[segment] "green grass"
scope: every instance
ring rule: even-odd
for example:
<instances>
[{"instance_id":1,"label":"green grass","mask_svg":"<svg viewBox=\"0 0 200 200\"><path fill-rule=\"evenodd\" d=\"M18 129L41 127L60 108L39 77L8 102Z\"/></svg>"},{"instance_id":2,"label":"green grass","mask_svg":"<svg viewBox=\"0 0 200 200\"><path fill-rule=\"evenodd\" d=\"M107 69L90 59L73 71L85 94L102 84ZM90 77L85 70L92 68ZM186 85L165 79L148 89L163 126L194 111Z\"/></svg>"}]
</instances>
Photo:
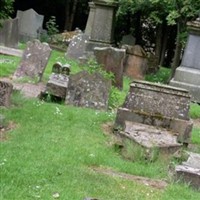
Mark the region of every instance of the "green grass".
<instances>
[{"instance_id":1,"label":"green grass","mask_svg":"<svg viewBox=\"0 0 200 200\"><path fill-rule=\"evenodd\" d=\"M99 199L120 200L150 199L155 200L168 200L178 199L182 200L191 199L195 200L200 199L200 193L178 182L174 183L168 175L168 171L169 159L159 159L154 162L147 162L140 160L132 161L124 159L121 155L111 143L112 139L110 135L104 133L101 127L103 123L114 122L116 115L112 112L105 112L89 109L43 102L36 99L29 99L23 98L19 93L14 92L12 98L12 106L8 109L2 108L1 113L6 116L6 119L16 125L15 129L9 131L6 135L6 139L0 143L0 173L1 179L0 198L5 200L54 199L52 194L59 193L61 199L83 199L86 197L95 197ZM117 177L98 173L92 170L94 166L151 178L168 180L169 186L164 190L159 190L152 187ZM64 53L53 51L44 74L44 80L46 81L51 72L52 66L55 62L59 61L64 65L66 61L71 64L72 74L81 70L77 63L73 61L65 60ZM124 77L124 87L123 91L114 91L112 99L117 101L114 106L116 107L123 103L124 98L128 91L130 80ZM192 142L200 147L199 128L194 127L192 134ZM195 104L191 104L190 114L192 118L199 118L198 111L200 106ZM10 76L17 66L16 62L11 72L4 72L5 68L2 70L5 76Z\"/></svg>"},{"instance_id":2,"label":"green grass","mask_svg":"<svg viewBox=\"0 0 200 200\"><path fill-rule=\"evenodd\" d=\"M198 119L199 118L200 120L200 105L192 103L190 107L190 113L189 113L191 118L194 119Z\"/></svg>"}]
</instances>

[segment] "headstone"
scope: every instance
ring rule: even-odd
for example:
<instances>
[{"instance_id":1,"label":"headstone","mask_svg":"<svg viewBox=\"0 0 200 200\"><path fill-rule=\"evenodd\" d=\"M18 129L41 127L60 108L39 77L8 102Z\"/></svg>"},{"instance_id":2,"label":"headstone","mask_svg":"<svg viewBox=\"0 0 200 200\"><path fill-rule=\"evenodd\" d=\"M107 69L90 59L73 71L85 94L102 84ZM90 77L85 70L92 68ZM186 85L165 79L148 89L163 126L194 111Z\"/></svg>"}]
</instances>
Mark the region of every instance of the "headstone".
<instances>
[{"instance_id":1,"label":"headstone","mask_svg":"<svg viewBox=\"0 0 200 200\"><path fill-rule=\"evenodd\" d=\"M126 58L124 64L124 71L125 75L126 75L131 78L136 79L144 79L145 74L146 76L147 68L147 58L146 53L140 45L131 46L129 45L124 45L126 46L121 47L126 49Z\"/></svg>"},{"instance_id":2,"label":"headstone","mask_svg":"<svg viewBox=\"0 0 200 200\"><path fill-rule=\"evenodd\" d=\"M199 52L200 46L200 20L196 20L198 21L190 22L188 24L189 34L187 44L184 53L181 65L177 68L175 74L174 78L170 81L170 85L182 88L188 89L191 95L192 95L192 99L193 101L200 102L200 50Z\"/></svg>"},{"instance_id":3,"label":"headstone","mask_svg":"<svg viewBox=\"0 0 200 200\"><path fill-rule=\"evenodd\" d=\"M21 62L20 62L19 66L14 74L13 78L20 78L28 76L29 77L33 79L37 78L39 82L41 80L46 66L51 53L51 49L47 43L42 43L38 40L34 40L33 42L28 42L27 45L26 49L24 51Z\"/></svg>"},{"instance_id":4,"label":"headstone","mask_svg":"<svg viewBox=\"0 0 200 200\"><path fill-rule=\"evenodd\" d=\"M85 71L83 71L69 77L69 81L67 93L65 102L67 103L65 104L70 104L76 106L92 108L102 110L107 110L108 108L108 104L109 92L111 84L110 81L105 79L102 75L98 73L90 74Z\"/></svg>"},{"instance_id":5,"label":"headstone","mask_svg":"<svg viewBox=\"0 0 200 200\"><path fill-rule=\"evenodd\" d=\"M124 46L122 45L127 45L134 46L135 44L135 38L130 34L126 35L125 34L122 38L121 45Z\"/></svg>"},{"instance_id":6,"label":"headstone","mask_svg":"<svg viewBox=\"0 0 200 200\"><path fill-rule=\"evenodd\" d=\"M125 99L125 101L122 107L118 108L117 114L115 122L115 127L116 131L121 137L125 137L130 139L142 146L148 149L158 148L162 150L170 150L166 153L171 153L177 151L183 144L187 144L190 142L191 134L193 123L190 119L189 116L190 96L187 90L182 89L159 84L152 83L143 81L133 81L130 85L130 89Z\"/></svg>"},{"instance_id":7,"label":"headstone","mask_svg":"<svg viewBox=\"0 0 200 200\"><path fill-rule=\"evenodd\" d=\"M17 17L19 20L19 32L20 40L25 41L25 42L31 40L36 39L38 35L38 33L37 31L42 27L43 23L44 16L42 15L40 15L32 9L27 9L29 10L23 11L18 10L17 13Z\"/></svg>"},{"instance_id":8,"label":"headstone","mask_svg":"<svg viewBox=\"0 0 200 200\"><path fill-rule=\"evenodd\" d=\"M54 64L52 68L52 73L46 86L45 93L47 93L52 96L58 97L64 100L65 100L66 95L68 86L69 78L70 69L70 65L69 64L65 64L64 66L59 62L58 62Z\"/></svg>"},{"instance_id":9,"label":"headstone","mask_svg":"<svg viewBox=\"0 0 200 200\"><path fill-rule=\"evenodd\" d=\"M109 2L105 0L93 0L94 5L90 5L90 9L93 9L91 15L94 16L92 20L89 14L89 16L87 24L88 26L86 30L87 30L90 35L91 31L91 37L87 45L86 50L87 51L93 51L94 47L103 47L110 46L115 43L114 42L114 25L116 10L118 4L115 2Z\"/></svg>"},{"instance_id":10,"label":"headstone","mask_svg":"<svg viewBox=\"0 0 200 200\"><path fill-rule=\"evenodd\" d=\"M67 49L66 57L73 59L78 59L84 55L85 49L89 39L89 36L85 34L78 34L78 35L73 37Z\"/></svg>"},{"instance_id":11,"label":"headstone","mask_svg":"<svg viewBox=\"0 0 200 200\"><path fill-rule=\"evenodd\" d=\"M154 54L150 53L147 55L147 74L155 74L159 69L159 65L158 60Z\"/></svg>"},{"instance_id":12,"label":"headstone","mask_svg":"<svg viewBox=\"0 0 200 200\"><path fill-rule=\"evenodd\" d=\"M91 37L92 28L94 20L95 14L95 6L94 2L90 2L88 3L90 8L90 9L88 18L85 30L85 34Z\"/></svg>"},{"instance_id":13,"label":"headstone","mask_svg":"<svg viewBox=\"0 0 200 200\"><path fill-rule=\"evenodd\" d=\"M189 152L189 157L187 161L182 163L181 165L177 165L175 168L176 174L176 178L182 181L183 181L188 184L194 188L198 190L200 190L200 154Z\"/></svg>"},{"instance_id":14,"label":"headstone","mask_svg":"<svg viewBox=\"0 0 200 200\"><path fill-rule=\"evenodd\" d=\"M18 22L18 18L14 18L16 19L8 19L4 21L3 22L2 27L0 29L0 45L2 45L8 47L16 48L18 47L19 35Z\"/></svg>"},{"instance_id":15,"label":"headstone","mask_svg":"<svg viewBox=\"0 0 200 200\"><path fill-rule=\"evenodd\" d=\"M106 47L102 48L98 47L95 47L94 50L94 54L96 58L98 64L102 65L103 69L104 69L108 72L112 72L114 75L114 80L112 84L118 88L121 89L123 88L123 63L125 56L125 50L123 49L119 49L111 47Z\"/></svg>"},{"instance_id":16,"label":"headstone","mask_svg":"<svg viewBox=\"0 0 200 200\"><path fill-rule=\"evenodd\" d=\"M11 96L13 89L13 85L10 83L4 81L0 81L0 106L2 106L9 107L11 103Z\"/></svg>"}]
</instances>

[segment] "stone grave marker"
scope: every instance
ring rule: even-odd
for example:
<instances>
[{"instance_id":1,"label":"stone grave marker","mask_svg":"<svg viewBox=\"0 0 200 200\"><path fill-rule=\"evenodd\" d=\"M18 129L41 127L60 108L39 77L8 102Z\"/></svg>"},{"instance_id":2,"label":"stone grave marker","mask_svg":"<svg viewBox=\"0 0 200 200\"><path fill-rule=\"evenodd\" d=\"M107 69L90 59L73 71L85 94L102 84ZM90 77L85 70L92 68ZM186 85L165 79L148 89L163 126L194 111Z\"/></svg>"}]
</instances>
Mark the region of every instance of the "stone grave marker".
<instances>
[{"instance_id":1,"label":"stone grave marker","mask_svg":"<svg viewBox=\"0 0 200 200\"><path fill-rule=\"evenodd\" d=\"M4 81L0 81L0 106L9 107L11 103L11 96L13 89L13 85L10 83Z\"/></svg>"},{"instance_id":2,"label":"stone grave marker","mask_svg":"<svg viewBox=\"0 0 200 200\"><path fill-rule=\"evenodd\" d=\"M112 72L114 75L114 80L112 84L118 88L121 89L123 88L123 63L125 56L125 50L123 49L119 49L111 47L105 47L99 48L101 47L95 47L94 50L94 54L96 58L98 64L99 64L108 72Z\"/></svg>"},{"instance_id":3,"label":"stone grave marker","mask_svg":"<svg viewBox=\"0 0 200 200\"><path fill-rule=\"evenodd\" d=\"M108 104L109 92L111 85L110 81L105 79L102 75L98 73L90 74L85 71L83 71L69 77L69 81L67 93L65 102L68 104L74 105L76 106L92 108L102 110L107 110L108 108Z\"/></svg>"},{"instance_id":4,"label":"stone grave marker","mask_svg":"<svg viewBox=\"0 0 200 200\"><path fill-rule=\"evenodd\" d=\"M17 17L19 20L19 34L20 40L25 41L25 42L31 40L36 39L38 35L38 33L37 31L41 28L42 28L44 16L42 15L40 15L32 9L27 9L29 10L23 11L18 10L17 13Z\"/></svg>"},{"instance_id":5,"label":"stone grave marker","mask_svg":"<svg viewBox=\"0 0 200 200\"><path fill-rule=\"evenodd\" d=\"M171 81L170 80L170 85L182 88L189 90L189 91L192 96L192 100L200 103L200 50L199 52L200 46L200 19L197 20L193 22L188 23L189 34L188 39L184 53L181 65L176 69L175 75Z\"/></svg>"},{"instance_id":6,"label":"stone grave marker","mask_svg":"<svg viewBox=\"0 0 200 200\"><path fill-rule=\"evenodd\" d=\"M121 45L124 46L122 45L127 45L134 46L135 44L135 38L130 34L126 35L125 34L122 38Z\"/></svg>"},{"instance_id":7,"label":"stone grave marker","mask_svg":"<svg viewBox=\"0 0 200 200\"><path fill-rule=\"evenodd\" d=\"M20 78L28 76L29 77L33 79L38 79L39 82L42 79L43 73L47 64L49 58L51 53L51 49L47 43L42 43L38 40L33 40L35 41L29 42L28 41L27 46L25 50L24 51L21 62L20 62L19 66L15 72L13 78Z\"/></svg>"},{"instance_id":8,"label":"stone grave marker","mask_svg":"<svg viewBox=\"0 0 200 200\"><path fill-rule=\"evenodd\" d=\"M77 60L84 55L85 50L87 43L89 39L89 36L85 34L79 34L75 36L74 36L71 41L67 49L66 56L67 57L73 59L77 59Z\"/></svg>"},{"instance_id":9,"label":"stone grave marker","mask_svg":"<svg viewBox=\"0 0 200 200\"><path fill-rule=\"evenodd\" d=\"M16 48L18 47L19 37L18 20L18 18L14 18L16 19L8 19L4 21L3 22L2 27L0 29L0 45L2 45L8 47Z\"/></svg>"}]
</instances>

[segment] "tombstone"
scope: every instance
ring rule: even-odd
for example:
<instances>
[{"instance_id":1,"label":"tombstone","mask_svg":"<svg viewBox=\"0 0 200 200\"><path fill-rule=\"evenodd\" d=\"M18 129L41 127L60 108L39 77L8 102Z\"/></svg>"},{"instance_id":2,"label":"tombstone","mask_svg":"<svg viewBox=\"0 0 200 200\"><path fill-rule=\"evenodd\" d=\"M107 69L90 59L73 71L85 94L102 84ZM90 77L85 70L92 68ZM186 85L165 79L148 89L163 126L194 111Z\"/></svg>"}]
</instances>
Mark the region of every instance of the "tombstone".
<instances>
[{"instance_id":1,"label":"tombstone","mask_svg":"<svg viewBox=\"0 0 200 200\"><path fill-rule=\"evenodd\" d=\"M4 81L0 81L0 106L2 106L9 107L11 103L11 96L13 89L13 85L10 83Z\"/></svg>"},{"instance_id":2,"label":"tombstone","mask_svg":"<svg viewBox=\"0 0 200 200\"><path fill-rule=\"evenodd\" d=\"M57 97L61 99L61 100L65 100L66 95L68 86L70 70L70 66L69 64L65 64L64 66L59 62L58 62L54 64L52 68L52 73L47 83L46 88L44 94L45 97L45 93L48 94L53 97Z\"/></svg>"},{"instance_id":3,"label":"tombstone","mask_svg":"<svg viewBox=\"0 0 200 200\"><path fill-rule=\"evenodd\" d=\"M134 46L135 44L135 38L130 34L126 35L125 34L122 38L121 45L124 46L122 45L127 45Z\"/></svg>"},{"instance_id":4,"label":"tombstone","mask_svg":"<svg viewBox=\"0 0 200 200\"><path fill-rule=\"evenodd\" d=\"M147 74L155 74L159 69L159 65L158 60L154 54L150 53L147 55Z\"/></svg>"},{"instance_id":5,"label":"tombstone","mask_svg":"<svg viewBox=\"0 0 200 200\"><path fill-rule=\"evenodd\" d=\"M175 169L176 175L176 179L183 181L187 184L188 184L194 188L198 190L200 190L200 154L189 152L189 156L187 160L188 161L185 161L181 164L176 166Z\"/></svg>"},{"instance_id":6,"label":"tombstone","mask_svg":"<svg viewBox=\"0 0 200 200\"><path fill-rule=\"evenodd\" d=\"M186 145L190 142L191 134L193 123L190 119L189 116L190 96L187 90L182 89L159 84L155 84L143 81L133 81L130 86L130 89L127 95L124 103L122 107L118 108L117 114L115 122L115 128L118 135L123 138L127 138L135 142L145 148L150 149L159 148L161 152L169 153L173 153L186 144Z\"/></svg>"},{"instance_id":7,"label":"tombstone","mask_svg":"<svg viewBox=\"0 0 200 200\"><path fill-rule=\"evenodd\" d=\"M112 83L115 86L120 89L124 88L123 87L123 61L125 57L125 50L123 49L119 49L111 47L105 47L101 48L99 47L95 47L94 50L94 54L96 58L98 64L102 65L103 69L104 69L108 72L112 72L114 75L114 79Z\"/></svg>"},{"instance_id":8,"label":"tombstone","mask_svg":"<svg viewBox=\"0 0 200 200\"><path fill-rule=\"evenodd\" d=\"M14 18L16 19L8 19L4 21L3 22L2 27L0 29L0 45L2 45L8 47L16 48L18 47L19 37L18 20L18 18Z\"/></svg>"},{"instance_id":9,"label":"tombstone","mask_svg":"<svg viewBox=\"0 0 200 200\"><path fill-rule=\"evenodd\" d=\"M193 22L190 22L186 25L188 25L189 33L188 40L186 46L181 64L176 70L175 75L171 81L170 80L170 85L178 87L187 89L190 93L192 96L192 100L198 102L200 102L200 50L199 52L200 46L200 19Z\"/></svg>"},{"instance_id":10,"label":"tombstone","mask_svg":"<svg viewBox=\"0 0 200 200\"><path fill-rule=\"evenodd\" d=\"M126 45L122 47L126 49L126 58L124 64L124 74L129 77L135 79L144 79L145 74L146 76L147 68L147 60L146 53L141 46L137 45L133 46Z\"/></svg>"},{"instance_id":11,"label":"tombstone","mask_svg":"<svg viewBox=\"0 0 200 200\"><path fill-rule=\"evenodd\" d=\"M66 56L67 57L73 59L78 59L84 55L85 49L89 39L89 36L85 34L78 34L78 35L73 37L67 49Z\"/></svg>"},{"instance_id":12,"label":"tombstone","mask_svg":"<svg viewBox=\"0 0 200 200\"><path fill-rule=\"evenodd\" d=\"M27 41L32 40L37 38L38 34L38 30L42 28L44 16L42 15L40 15L32 9L27 9L29 10L23 11L18 10L17 13L17 17L19 20L19 34L20 40L27 42Z\"/></svg>"},{"instance_id":13,"label":"tombstone","mask_svg":"<svg viewBox=\"0 0 200 200\"><path fill-rule=\"evenodd\" d=\"M30 78L34 79L38 79L38 81L41 81L44 71L51 53L51 49L47 43L42 43L38 40L33 40L35 41L29 42L28 41L27 46L25 50L24 51L21 62L20 62L19 66L15 72L13 78L22 78L27 76Z\"/></svg>"},{"instance_id":14,"label":"tombstone","mask_svg":"<svg viewBox=\"0 0 200 200\"><path fill-rule=\"evenodd\" d=\"M85 71L83 71L69 77L69 82L65 103L68 104L76 106L91 108L102 110L107 110L108 106L109 92L111 85L110 81L105 79L102 75L98 73L90 74Z\"/></svg>"},{"instance_id":15,"label":"tombstone","mask_svg":"<svg viewBox=\"0 0 200 200\"><path fill-rule=\"evenodd\" d=\"M88 20L87 24L87 28L86 30L91 37L86 47L86 51L93 51L94 47L105 47L110 46L114 44L114 26L115 16L118 3L114 2L110 2L103 0L93 0L93 4L90 4L90 9L93 9L90 14Z\"/></svg>"},{"instance_id":16,"label":"tombstone","mask_svg":"<svg viewBox=\"0 0 200 200\"><path fill-rule=\"evenodd\" d=\"M92 28L94 20L95 14L95 6L94 2L90 2L88 3L90 8L90 9L88 18L85 30L85 34L91 37Z\"/></svg>"}]
</instances>

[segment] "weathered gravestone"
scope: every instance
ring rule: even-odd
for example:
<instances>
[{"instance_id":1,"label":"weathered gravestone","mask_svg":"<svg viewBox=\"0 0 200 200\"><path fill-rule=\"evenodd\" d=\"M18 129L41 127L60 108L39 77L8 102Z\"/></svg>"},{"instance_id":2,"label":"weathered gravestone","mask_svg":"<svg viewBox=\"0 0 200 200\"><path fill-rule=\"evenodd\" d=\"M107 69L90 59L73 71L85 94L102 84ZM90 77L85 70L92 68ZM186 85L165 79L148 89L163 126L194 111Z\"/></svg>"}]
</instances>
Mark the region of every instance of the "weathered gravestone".
<instances>
[{"instance_id":1,"label":"weathered gravestone","mask_svg":"<svg viewBox=\"0 0 200 200\"><path fill-rule=\"evenodd\" d=\"M127 45L134 46L135 44L135 38L130 34L126 35L125 34L122 38L121 45Z\"/></svg>"},{"instance_id":2,"label":"weathered gravestone","mask_svg":"<svg viewBox=\"0 0 200 200\"><path fill-rule=\"evenodd\" d=\"M58 97L64 100L65 100L66 95L68 86L70 70L70 66L71 65L67 64L63 66L62 65L62 64L58 62L54 64L52 68L52 73L50 77L48 82L47 83L45 92L53 96Z\"/></svg>"},{"instance_id":3,"label":"weathered gravestone","mask_svg":"<svg viewBox=\"0 0 200 200\"><path fill-rule=\"evenodd\" d=\"M69 58L74 59L78 59L84 55L85 50L88 40L89 40L89 36L85 34L77 34L79 35L74 36L71 41L67 49L66 57L67 56Z\"/></svg>"},{"instance_id":4,"label":"weathered gravestone","mask_svg":"<svg viewBox=\"0 0 200 200\"><path fill-rule=\"evenodd\" d=\"M126 75L131 78L136 79L144 79L145 74L146 76L147 68L147 58L146 53L141 46L137 45L133 46L127 45L125 45L122 47L126 49L126 58L124 64L124 71L125 75Z\"/></svg>"},{"instance_id":5,"label":"weathered gravestone","mask_svg":"<svg viewBox=\"0 0 200 200\"><path fill-rule=\"evenodd\" d=\"M118 109L115 125L116 129L120 136L129 138L135 142L146 148L152 148L157 147L165 152L175 152L183 144L188 144L190 140L190 136L193 124L190 120L188 115L190 103L190 96L186 90L176 88L158 84L154 84L142 81L134 81L130 86L129 92L122 107Z\"/></svg>"},{"instance_id":6,"label":"weathered gravestone","mask_svg":"<svg viewBox=\"0 0 200 200\"><path fill-rule=\"evenodd\" d=\"M18 18L14 18L16 19L8 19L4 21L3 20L2 27L0 27L0 45L2 45L8 47L16 48L18 47L19 37L18 20Z\"/></svg>"},{"instance_id":7,"label":"weathered gravestone","mask_svg":"<svg viewBox=\"0 0 200 200\"><path fill-rule=\"evenodd\" d=\"M182 163L181 165L177 165L175 168L176 174L176 178L183 181L188 184L194 188L197 188L195 189L200 190L200 154L189 152L189 157L187 161Z\"/></svg>"},{"instance_id":8,"label":"weathered gravestone","mask_svg":"<svg viewBox=\"0 0 200 200\"><path fill-rule=\"evenodd\" d=\"M38 35L37 31L42 28L44 16L42 15L40 15L32 9L27 9L29 10L23 11L18 10L17 13L17 17L19 20L19 34L20 40L24 41L28 41L31 40L36 39Z\"/></svg>"},{"instance_id":9,"label":"weathered gravestone","mask_svg":"<svg viewBox=\"0 0 200 200\"><path fill-rule=\"evenodd\" d=\"M11 103L11 96L13 89L13 85L10 83L2 81L0 81L0 106L2 106L9 107Z\"/></svg>"},{"instance_id":10,"label":"weathered gravestone","mask_svg":"<svg viewBox=\"0 0 200 200\"><path fill-rule=\"evenodd\" d=\"M200 102L200 50L200 19L194 22L190 22L186 25L188 25L189 33L187 44L184 53L181 65L177 68L175 74L174 78L170 81L170 85L178 87L188 89L192 96L192 100L199 102Z\"/></svg>"},{"instance_id":11,"label":"weathered gravestone","mask_svg":"<svg viewBox=\"0 0 200 200\"><path fill-rule=\"evenodd\" d=\"M118 88L121 89L123 88L123 63L125 56L125 50L123 49L119 49L111 47L105 47L101 48L99 47L95 47L94 50L94 54L96 58L98 64L102 65L103 69L104 69L108 72L112 72L114 75L114 80L112 84Z\"/></svg>"},{"instance_id":12,"label":"weathered gravestone","mask_svg":"<svg viewBox=\"0 0 200 200\"><path fill-rule=\"evenodd\" d=\"M90 9L92 9L91 14L88 19L86 32L87 32L90 37L91 35L91 37L86 47L86 51L93 51L94 47L105 47L114 44L114 25L116 10L118 4L115 2L103 0L93 0L93 4L91 4Z\"/></svg>"},{"instance_id":13,"label":"weathered gravestone","mask_svg":"<svg viewBox=\"0 0 200 200\"><path fill-rule=\"evenodd\" d=\"M91 36L92 28L94 20L95 14L95 6L94 2L90 2L88 3L90 8L89 15L87 21L86 27L85 30L85 34L89 36Z\"/></svg>"},{"instance_id":14,"label":"weathered gravestone","mask_svg":"<svg viewBox=\"0 0 200 200\"><path fill-rule=\"evenodd\" d=\"M28 42L27 45L26 49L24 51L21 62L20 62L19 66L14 74L13 78L20 78L28 76L29 77L33 79L38 79L39 82L42 79L43 73L47 64L49 58L51 53L51 49L47 43L42 43L38 40L34 40L33 42Z\"/></svg>"},{"instance_id":15,"label":"weathered gravestone","mask_svg":"<svg viewBox=\"0 0 200 200\"><path fill-rule=\"evenodd\" d=\"M105 79L102 75L98 73L90 74L85 71L83 71L69 77L69 82L67 91L66 100L65 99L66 104L69 104L82 107L95 108L93 109L107 110L108 108L108 104L109 92L111 85L110 81Z\"/></svg>"}]
</instances>

